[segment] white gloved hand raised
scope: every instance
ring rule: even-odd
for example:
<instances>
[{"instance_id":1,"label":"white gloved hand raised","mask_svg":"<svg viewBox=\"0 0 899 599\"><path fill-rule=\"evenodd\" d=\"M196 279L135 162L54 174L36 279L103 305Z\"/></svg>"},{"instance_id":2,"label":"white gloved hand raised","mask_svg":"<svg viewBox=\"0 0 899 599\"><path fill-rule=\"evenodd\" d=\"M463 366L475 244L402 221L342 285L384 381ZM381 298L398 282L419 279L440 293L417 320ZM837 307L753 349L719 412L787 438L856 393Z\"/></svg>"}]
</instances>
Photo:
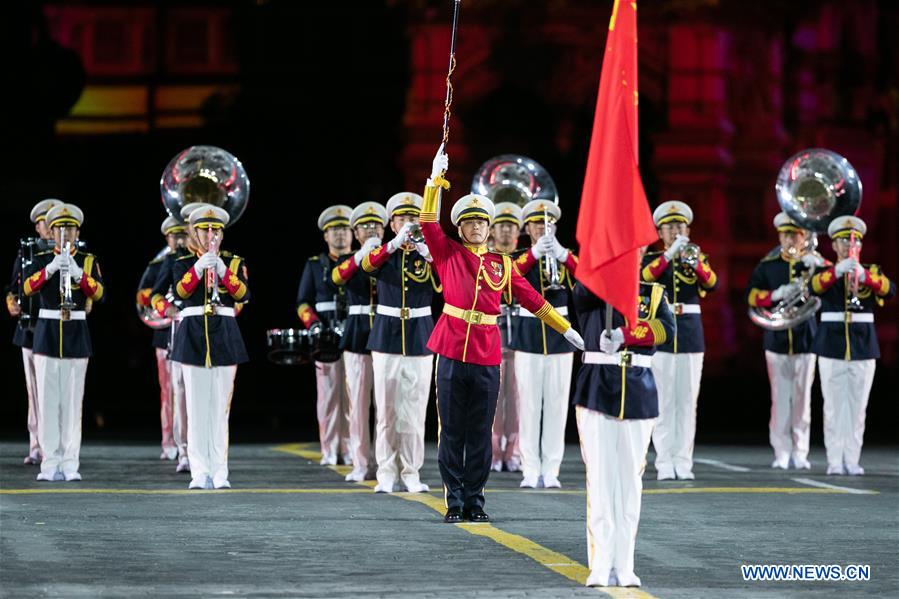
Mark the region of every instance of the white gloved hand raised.
<instances>
[{"instance_id":1,"label":"white gloved hand raised","mask_svg":"<svg viewBox=\"0 0 899 599\"><path fill-rule=\"evenodd\" d=\"M374 249L382 244L381 238L375 237L370 237L363 243L361 247L354 255L354 261L357 266L360 266L363 259Z\"/></svg>"},{"instance_id":2,"label":"white gloved hand raised","mask_svg":"<svg viewBox=\"0 0 899 599\"><path fill-rule=\"evenodd\" d=\"M82 277L84 273L82 268L78 265L73 256L69 260L69 272L73 283L76 285L80 284Z\"/></svg>"},{"instance_id":3,"label":"white gloved hand raised","mask_svg":"<svg viewBox=\"0 0 899 599\"><path fill-rule=\"evenodd\" d=\"M846 258L839 261L835 268L835 275L840 276L850 273L854 270L856 270L859 265L856 259L850 258Z\"/></svg>"},{"instance_id":4,"label":"white gloved hand raised","mask_svg":"<svg viewBox=\"0 0 899 599\"><path fill-rule=\"evenodd\" d=\"M554 234L551 237L552 247L551 254L556 260L560 262L564 262L567 258L569 253L567 249L559 243Z\"/></svg>"},{"instance_id":5,"label":"white gloved hand raised","mask_svg":"<svg viewBox=\"0 0 899 599\"><path fill-rule=\"evenodd\" d=\"M611 336L608 331L603 331L600 340L600 350L605 353L610 354L616 353L624 342L624 334L620 327L611 330Z\"/></svg>"},{"instance_id":6,"label":"white gloved hand raised","mask_svg":"<svg viewBox=\"0 0 899 599\"><path fill-rule=\"evenodd\" d=\"M224 278L227 270L227 268L222 258L217 256L215 262L214 266L216 271L216 275L220 280Z\"/></svg>"},{"instance_id":7,"label":"white gloved hand raised","mask_svg":"<svg viewBox=\"0 0 899 599\"><path fill-rule=\"evenodd\" d=\"M415 225L411 222L406 222L397 234L387 245L387 251L392 254L396 251L403 245L409 241L410 230Z\"/></svg>"},{"instance_id":8,"label":"white gloved hand raised","mask_svg":"<svg viewBox=\"0 0 899 599\"><path fill-rule=\"evenodd\" d=\"M583 351L585 347L583 339L577 331L573 327L569 327L569 329L564 333L563 337L572 345L578 350Z\"/></svg>"},{"instance_id":9,"label":"white gloved hand raised","mask_svg":"<svg viewBox=\"0 0 899 599\"><path fill-rule=\"evenodd\" d=\"M445 148L444 144L441 144L432 162L432 170L430 176L430 181L433 182L438 177L444 174L448 169L448 156L445 152Z\"/></svg>"},{"instance_id":10,"label":"white gloved hand raised","mask_svg":"<svg viewBox=\"0 0 899 599\"><path fill-rule=\"evenodd\" d=\"M430 263L433 259L430 252L429 248L425 242L415 242L415 247L418 252L426 261Z\"/></svg>"},{"instance_id":11,"label":"white gloved hand raised","mask_svg":"<svg viewBox=\"0 0 899 599\"><path fill-rule=\"evenodd\" d=\"M60 270L61 267L66 264L67 260L67 255L63 253L60 253L55 255L54 259L45 267L45 271L48 278Z\"/></svg>"},{"instance_id":12,"label":"white gloved hand raised","mask_svg":"<svg viewBox=\"0 0 899 599\"><path fill-rule=\"evenodd\" d=\"M800 283L796 282L791 282L793 283L783 284L774 290L771 295L772 301L779 301L796 293L800 288Z\"/></svg>"},{"instance_id":13,"label":"white gloved hand raised","mask_svg":"<svg viewBox=\"0 0 899 599\"><path fill-rule=\"evenodd\" d=\"M811 269L819 267L824 266L825 262L823 258L814 254L809 253L801 256L801 261L806 268L807 269Z\"/></svg>"},{"instance_id":14,"label":"white gloved hand raised","mask_svg":"<svg viewBox=\"0 0 899 599\"><path fill-rule=\"evenodd\" d=\"M665 250L664 254L667 260L670 261L677 257L685 244L689 243L689 237L682 235L677 235L675 239L669 247Z\"/></svg>"},{"instance_id":15,"label":"white gloved hand raised","mask_svg":"<svg viewBox=\"0 0 899 599\"><path fill-rule=\"evenodd\" d=\"M215 267L216 261L218 258L215 254L208 252L201 255L194 264L194 270L200 275L208 269Z\"/></svg>"},{"instance_id":16,"label":"white gloved hand raised","mask_svg":"<svg viewBox=\"0 0 899 599\"><path fill-rule=\"evenodd\" d=\"M545 256L551 254L553 249L553 236L545 235L538 239L538 241L531 247L531 251L535 258L539 260Z\"/></svg>"}]
</instances>

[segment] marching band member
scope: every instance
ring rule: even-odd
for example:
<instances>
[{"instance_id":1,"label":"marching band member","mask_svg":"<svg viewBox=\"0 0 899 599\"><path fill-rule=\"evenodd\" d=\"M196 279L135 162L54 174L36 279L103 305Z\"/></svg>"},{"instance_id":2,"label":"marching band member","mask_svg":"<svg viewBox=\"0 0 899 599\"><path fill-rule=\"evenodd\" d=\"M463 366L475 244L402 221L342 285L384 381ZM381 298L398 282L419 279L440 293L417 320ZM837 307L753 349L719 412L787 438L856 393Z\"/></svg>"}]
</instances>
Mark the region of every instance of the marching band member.
<instances>
[{"instance_id":1,"label":"marching band member","mask_svg":"<svg viewBox=\"0 0 899 599\"><path fill-rule=\"evenodd\" d=\"M681 251L690 243L689 236L694 213L687 204L677 201L668 201L658 205L653 214L653 219L665 249L660 252L647 252L643 258L642 281L657 282L664 286L671 305L675 322L675 333L654 353L652 367L658 390L659 415L651 438L656 454L655 466L658 480L693 480L693 453L696 428L696 413L704 355L704 336L701 316L700 299L717 286L717 275L710 267L707 255L698 251L695 265L681 259Z\"/></svg>"},{"instance_id":2,"label":"marching band member","mask_svg":"<svg viewBox=\"0 0 899 599\"><path fill-rule=\"evenodd\" d=\"M514 333L514 324L513 313L517 308L510 293L503 293L499 323L502 349L502 358L500 372L500 388L492 432L492 470L499 472L505 467L507 471L518 473L521 469L521 455L519 449L519 405L514 368L514 352L510 347ZM513 202L500 202L495 205L495 217L491 227L492 251L511 256L516 250L521 227L522 208Z\"/></svg>"},{"instance_id":3,"label":"marching band member","mask_svg":"<svg viewBox=\"0 0 899 599\"><path fill-rule=\"evenodd\" d=\"M179 258L203 251L196 232L189 222L190 213L199 208L213 205L194 201L183 206L180 211L180 222L184 223L186 235L175 232L176 244L174 250L165 255L152 289L150 300L152 306L161 317L167 316L172 319L167 356L168 369L172 392L173 415L172 419L173 439L178 451L177 473L191 473L187 447L188 439L188 425L185 382L181 363L172 358L174 334L180 323L179 311L183 303L175 292L176 281L173 277L174 264ZM230 258L230 253L222 250L221 255L223 259ZM235 314L238 310L241 304L235 304Z\"/></svg>"},{"instance_id":4,"label":"marching band member","mask_svg":"<svg viewBox=\"0 0 899 599\"><path fill-rule=\"evenodd\" d=\"M376 410L376 428L377 484L374 492L393 492L398 475L408 492L426 492L430 487L421 482L419 472L424 460L424 427L433 366L433 355L426 345L433 328L431 303L434 292L441 292L431 265L430 251L420 237L416 242L411 230L418 226L422 199L417 193L401 192L391 197L387 203L390 226L396 236L386 244L375 248L361 259L361 268L378 281L378 303L367 347L372 353Z\"/></svg>"},{"instance_id":5,"label":"marching band member","mask_svg":"<svg viewBox=\"0 0 899 599\"><path fill-rule=\"evenodd\" d=\"M534 488L542 485L547 488L561 488L558 476L564 453L572 364L574 347L559 333L553 330L523 307L515 318L515 332L513 339L515 377L519 402L519 438L523 476L520 486ZM563 316L567 316L571 275L576 269L577 257L560 244L549 227L561 218L561 210L557 204L535 199L524 206L522 216L532 247L516 253L513 267ZM544 261L544 256L557 261L559 281L552 281Z\"/></svg>"},{"instance_id":6,"label":"marching band member","mask_svg":"<svg viewBox=\"0 0 899 599\"><path fill-rule=\"evenodd\" d=\"M859 217L848 216L835 218L827 228L839 261L833 266L825 266L811 280L812 291L822 299L821 322L814 339L814 350L818 357L824 406L824 437L827 459L827 474L864 475L864 470L859 464L865 426L866 409L878 359L880 355L873 314L875 306L883 306L884 300L896 294L895 286L881 271L879 265L861 265L851 251L854 243L860 253L862 239L866 233L866 225ZM857 287L852 281L857 275Z\"/></svg>"},{"instance_id":7,"label":"marching band member","mask_svg":"<svg viewBox=\"0 0 899 599\"><path fill-rule=\"evenodd\" d=\"M353 470L345 476L347 482L359 482L365 479L370 468L369 461L371 449L369 423L373 381L372 356L367 346L377 307L377 281L359 269L362 260L373 249L381 245L388 216L384 206L376 202L364 202L352 210L350 221L355 237L362 247L332 270L332 280L336 286L346 286L348 314L340 344L343 353L349 409L349 431L348 448L353 464Z\"/></svg>"},{"instance_id":8,"label":"marching band member","mask_svg":"<svg viewBox=\"0 0 899 599\"><path fill-rule=\"evenodd\" d=\"M11 317L18 318L12 344L21 348L22 354L28 403L27 418L27 428L29 432L29 452L23 460L24 465L38 465L41 461L41 451L38 439L38 418L37 383L34 363L33 344L34 323L38 317L38 302L34 299L28 300L25 306L19 304L18 293L23 284L23 256L24 248L20 249L14 265L10 284L7 291L6 300L7 309ZM40 200L32 209L29 215L39 239L39 245L31 251L41 252L53 245L53 239L45 215L52 207L62 202L55 199ZM28 320L22 318L23 310L27 310Z\"/></svg>"},{"instance_id":9,"label":"marching band member","mask_svg":"<svg viewBox=\"0 0 899 599\"><path fill-rule=\"evenodd\" d=\"M771 415L769 423L769 439L775 455L772 468L786 469L791 465L798 469L809 469L811 465L807 458L809 449L811 391L815 370L815 357L812 346L817 325L813 318L784 331L765 330L763 340L771 390ZM782 211L775 216L773 223L778 233L780 246L771 252L756 266L749 280L748 302L751 307L770 307L802 289L801 274L803 270L815 268L822 259L807 251L809 232L799 227Z\"/></svg>"},{"instance_id":10,"label":"marching band member","mask_svg":"<svg viewBox=\"0 0 899 599\"><path fill-rule=\"evenodd\" d=\"M339 258L349 252L352 241L350 223L351 207L344 205L335 205L323 210L318 219L318 226L328 247L328 252L309 258L302 273L297 298L297 313L304 326L314 333L322 329L322 322L333 324L338 320L338 303L345 301L345 289L334 284L331 271L339 264ZM342 355L339 360L329 363L316 361L317 399L317 416L322 457L321 465L335 465L340 455L344 464L352 466L352 457L348 449L349 407L346 388L344 360Z\"/></svg>"},{"instance_id":11,"label":"marching band member","mask_svg":"<svg viewBox=\"0 0 899 599\"><path fill-rule=\"evenodd\" d=\"M171 377L171 364L168 358L168 350L172 332L171 325L167 327L154 329L152 337L152 346L155 352L158 380L160 388L160 418L162 434L162 452L159 458L173 460L178 458L178 447L174 438L174 420L173 387ZM150 308L153 287L165 262L165 257L175 253L179 236L182 240L187 230L182 223L169 215L162 223L161 231L166 240L169 253L156 258L149 263L142 276L138 287L137 303L140 308Z\"/></svg>"},{"instance_id":12,"label":"marching band member","mask_svg":"<svg viewBox=\"0 0 899 599\"><path fill-rule=\"evenodd\" d=\"M490 224L495 214L493 203L484 196L469 194L459 199L452 208L451 219L461 238L461 243L449 239L439 224L440 204L440 187L448 188L449 184L443 176L448 166L448 158L441 146L433 162L431 176L427 182L421 216L422 230L436 269L444 286L444 308L428 343L428 348L438 354L436 380L438 411L440 424L438 462L444 485L446 506L445 523L459 523L465 518L473 522L489 522L489 517L484 511L484 489L491 467L491 430L499 389L501 346L497 322L502 292L509 289L524 307L578 348L583 348L583 341L566 320L513 268L510 256L488 252L486 245Z\"/></svg>"},{"instance_id":13,"label":"marching band member","mask_svg":"<svg viewBox=\"0 0 899 599\"><path fill-rule=\"evenodd\" d=\"M79 474L83 394L88 361L92 351L85 310L87 303L101 301L104 291L100 268L94 255L77 251L77 240L83 220L83 211L73 204L57 203L45 215L55 241L53 250L39 253L26 271L25 294L39 296L40 308L34 334L33 348L38 400L38 439L43 455L38 481L77 481L82 479Z\"/></svg>"},{"instance_id":14,"label":"marching band member","mask_svg":"<svg viewBox=\"0 0 899 599\"><path fill-rule=\"evenodd\" d=\"M173 263L173 280L177 281L174 291L185 305L179 314L182 320L176 331L171 359L180 363L185 384L188 424L188 453L192 480L189 485L190 489L230 488L228 464L228 421L235 377L238 364L249 361L235 317L235 303L249 301L246 261L238 256L230 255L227 265L219 253L229 215L223 208L208 206L193 210L188 219L197 236L200 246L194 254L180 257Z\"/></svg>"},{"instance_id":15,"label":"marching band member","mask_svg":"<svg viewBox=\"0 0 899 599\"><path fill-rule=\"evenodd\" d=\"M585 338L584 362L578 373L573 401L575 405L582 456L586 469L588 499L587 526L589 575L586 584L590 586L640 586L641 582L634 572L634 553L641 506L642 478L652 428L659 413L657 387L651 366L654 349L674 335L675 323L666 301L664 287L658 284L640 283L638 322L629 328L620 312L614 309L610 332L604 331L606 303L578 282L573 292L575 309Z\"/></svg>"}]
</instances>

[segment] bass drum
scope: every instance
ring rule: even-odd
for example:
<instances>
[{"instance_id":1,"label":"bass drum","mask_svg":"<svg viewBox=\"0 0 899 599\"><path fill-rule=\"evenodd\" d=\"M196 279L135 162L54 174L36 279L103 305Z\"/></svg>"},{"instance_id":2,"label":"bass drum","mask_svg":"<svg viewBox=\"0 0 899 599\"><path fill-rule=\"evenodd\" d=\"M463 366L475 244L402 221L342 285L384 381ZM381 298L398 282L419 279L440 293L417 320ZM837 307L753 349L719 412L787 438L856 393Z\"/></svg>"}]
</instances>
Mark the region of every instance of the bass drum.
<instances>
[{"instance_id":1,"label":"bass drum","mask_svg":"<svg viewBox=\"0 0 899 599\"><path fill-rule=\"evenodd\" d=\"M270 362L281 365L299 365L309 363L311 359L312 349L312 343L310 331L301 329L271 329L266 332L268 352L267 357Z\"/></svg>"},{"instance_id":2,"label":"bass drum","mask_svg":"<svg viewBox=\"0 0 899 599\"><path fill-rule=\"evenodd\" d=\"M339 347L341 337L340 333L331 328L327 328L323 327L314 337L313 344L312 357L316 362L330 363L338 361L340 359L342 351Z\"/></svg>"}]
</instances>

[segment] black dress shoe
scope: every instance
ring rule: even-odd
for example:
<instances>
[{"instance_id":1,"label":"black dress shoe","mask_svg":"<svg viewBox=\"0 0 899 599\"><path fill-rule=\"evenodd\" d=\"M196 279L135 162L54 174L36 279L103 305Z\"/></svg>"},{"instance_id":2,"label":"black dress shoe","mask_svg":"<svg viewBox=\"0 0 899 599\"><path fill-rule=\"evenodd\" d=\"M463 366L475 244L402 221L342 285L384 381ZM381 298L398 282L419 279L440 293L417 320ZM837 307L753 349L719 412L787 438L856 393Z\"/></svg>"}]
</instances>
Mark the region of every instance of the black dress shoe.
<instances>
[{"instance_id":1,"label":"black dress shoe","mask_svg":"<svg viewBox=\"0 0 899 599\"><path fill-rule=\"evenodd\" d=\"M453 507L448 509L444 517L444 523L460 523L463 521L463 517L462 510L457 507Z\"/></svg>"},{"instance_id":2,"label":"black dress shoe","mask_svg":"<svg viewBox=\"0 0 899 599\"><path fill-rule=\"evenodd\" d=\"M485 513L483 509L479 507L475 507L470 509L466 509L464 512L464 517L468 520L473 523L486 523L490 521L489 516Z\"/></svg>"}]
</instances>

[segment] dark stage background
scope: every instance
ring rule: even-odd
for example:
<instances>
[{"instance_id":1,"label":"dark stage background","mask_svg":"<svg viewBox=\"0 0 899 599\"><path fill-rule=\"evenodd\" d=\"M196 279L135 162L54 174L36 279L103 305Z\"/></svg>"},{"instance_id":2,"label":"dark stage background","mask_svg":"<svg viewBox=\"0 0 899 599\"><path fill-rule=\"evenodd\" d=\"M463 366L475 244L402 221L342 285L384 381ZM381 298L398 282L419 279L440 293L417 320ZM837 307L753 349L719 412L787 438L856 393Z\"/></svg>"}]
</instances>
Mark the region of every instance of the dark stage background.
<instances>
[{"instance_id":1,"label":"dark stage background","mask_svg":"<svg viewBox=\"0 0 899 599\"><path fill-rule=\"evenodd\" d=\"M3 7L2 176L0 180L0 244L11 264L19 237L31 231L27 213L37 200L54 196L81 206L86 214L82 235L99 259L107 285L107 299L90 315L94 347L85 396L84 431L88 439L145 440L158 438L158 397L150 333L136 318L132 299L144 265L162 246L158 176L171 157L190 144L218 144L241 158L253 183L250 204L240 223L228 230L225 246L248 258L253 301L239 318L252 361L240 367L232 410L232 442L316 439L314 370L277 367L265 361L265 329L298 325L293 302L305 258L322 250L316 215L329 204L382 200L403 189L420 191L439 141L451 1L298 2L261 0L252 2L7 2ZM776 173L789 154L806 146L825 146L848 157L866 185L861 215L870 226L862 257L897 277L897 171L899 11L892 2L684 0L640 3L641 166L651 204L680 197L694 206L693 236L711 256L722 286L703 306L708 346L699 413L699 441L766 443L769 399L760 332L745 318L744 287L752 267L776 241L769 222L778 208L772 192ZM466 191L476 167L492 155L511 152L529 155L546 166L559 186L563 211L559 239L572 243L611 2L484 0L463 5L449 174L454 186L450 201ZM867 442L895 442L890 424L896 420L897 314L895 300L876 316L883 354L868 412ZM25 395L18 349L6 344L0 349L6 390L0 408L0 434L25 441ZM821 441L821 399L816 386L813 408L813 441ZM433 438L437 422L431 405L428 430ZM14 323L7 317L0 333L11 336Z\"/></svg>"}]
</instances>

